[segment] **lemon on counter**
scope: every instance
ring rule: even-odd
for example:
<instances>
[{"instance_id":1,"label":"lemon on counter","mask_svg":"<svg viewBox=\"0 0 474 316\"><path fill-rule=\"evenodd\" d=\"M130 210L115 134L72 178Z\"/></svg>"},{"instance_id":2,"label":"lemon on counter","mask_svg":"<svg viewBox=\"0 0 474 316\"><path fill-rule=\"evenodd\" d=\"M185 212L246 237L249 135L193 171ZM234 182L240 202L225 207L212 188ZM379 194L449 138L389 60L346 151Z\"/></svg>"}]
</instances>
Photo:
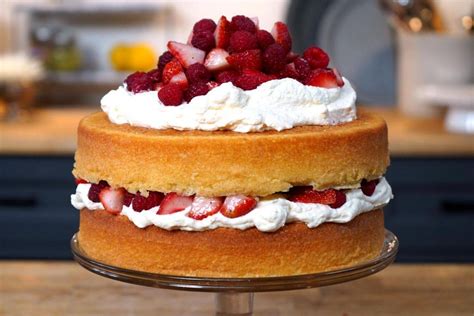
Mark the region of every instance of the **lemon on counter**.
<instances>
[{"instance_id":1,"label":"lemon on counter","mask_svg":"<svg viewBox=\"0 0 474 316\"><path fill-rule=\"evenodd\" d=\"M140 43L133 45L119 44L113 47L110 53L110 61L112 65L115 70L147 71L155 67L156 61L156 56L152 48L146 44Z\"/></svg>"}]
</instances>

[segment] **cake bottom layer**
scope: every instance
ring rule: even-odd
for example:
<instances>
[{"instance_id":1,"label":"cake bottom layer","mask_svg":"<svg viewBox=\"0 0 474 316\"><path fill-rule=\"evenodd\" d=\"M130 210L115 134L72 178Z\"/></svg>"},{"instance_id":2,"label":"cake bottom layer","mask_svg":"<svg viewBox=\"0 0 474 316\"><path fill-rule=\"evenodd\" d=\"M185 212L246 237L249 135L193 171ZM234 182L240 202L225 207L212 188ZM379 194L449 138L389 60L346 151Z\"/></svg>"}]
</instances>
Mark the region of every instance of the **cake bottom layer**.
<instances>
[{"instance_id":1,"label":"cake bottom layer","mask_svg":"<svg viewBox=\"0 0 474 316\"><path fill-rule=\"evenodd\" d=\"M369 260L378 256L382 248L384 237L384 228L383 211L380 209L361 214L346 224L326 223L311 229L299 222L291 223L272 233L261 232L254 228L243 230L226 228L197 232L175 230L169 231L153 226L142 229L138 228L124 216L114 216L105 211L82 209L80 213L80 228L78 237L81 248L93 259L112 265L135 270L164 274L209 277L262 277L306 274L332 270L357 264Z\"/></svg>"}]
</instances>

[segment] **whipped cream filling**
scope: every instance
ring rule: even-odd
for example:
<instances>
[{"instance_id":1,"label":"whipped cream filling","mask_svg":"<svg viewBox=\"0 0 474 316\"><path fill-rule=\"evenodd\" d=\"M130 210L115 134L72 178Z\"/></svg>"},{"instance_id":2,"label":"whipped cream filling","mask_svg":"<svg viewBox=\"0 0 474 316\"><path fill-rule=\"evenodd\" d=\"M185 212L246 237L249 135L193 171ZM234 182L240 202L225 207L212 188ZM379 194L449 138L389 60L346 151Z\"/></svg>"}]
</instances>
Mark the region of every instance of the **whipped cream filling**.
<instances>
[{"instance_id":1,"label":"whipped cream filling","mask_svg":"<svg viewBox=\"0 0 474 316\"><path fill-rule=\"evenodd\" d=\"M168 230L173 230L177 229L189 231L200 231L224 227L239 229L243 230L254 227L263 232L274 232L286 224L297 221L306 223L309 228L314 228L325 222L346 223L362 213L377 209L387 204L393 197L391 188L385 178L381 178L372 196L366 196L360 188L348 190L346 192L346 203L337 209L322 204L304 203L298 203L282 198L260 200L252 211L245 215L235 218L227 218L219 212L202 220L196 220L186 216L189 208L182 211L166 215L158 215L159 206L140 212L136 212L130 207L124 206L120 214L126 216L138 227L143 228L152 225ZM101 203L95 203L89 200L88 195L90 184L79 184L76 189L76 193L71 195L71 204L78 210L85 208L92 210L104 209Z\"/></svg>"},{"instance_id":2,"label":"whipped cream filling","mask_svg":"<svg viewBox=\"0 0 474 316\"><path fill-rule=\"evenodd\" d=\"M194 97L189 103L184 103L179 106L165 106L159 99L156 91L148 91L135 94L128 91L124 85L109 92L101 99L101 108L107 114L110 121L116 124L128 124L135 126L157 129L198 130L212 131L219 130L230 130L243 133L270 130L275 130L279 131L305 125L335 125L356 119L356 110L355 106L356 94L348 80L344 78L344 86L340 88L333 88L329 89L305 85L291 78L284 78L263 83L255 89L246 91L235 86L230 82L222 84L208 92L206 95Z\"/></svg>"}]
</instances>

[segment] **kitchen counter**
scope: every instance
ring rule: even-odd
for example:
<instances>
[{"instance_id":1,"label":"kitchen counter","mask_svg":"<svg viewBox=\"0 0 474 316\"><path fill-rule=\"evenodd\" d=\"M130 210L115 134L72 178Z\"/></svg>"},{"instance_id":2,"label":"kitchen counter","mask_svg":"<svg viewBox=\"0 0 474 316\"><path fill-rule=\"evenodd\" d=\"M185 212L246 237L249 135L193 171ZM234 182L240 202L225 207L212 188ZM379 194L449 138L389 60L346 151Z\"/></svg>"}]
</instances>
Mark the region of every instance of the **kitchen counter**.
<instances>
[{"instance_id":1,"label":"kitchen counter","mask_svg":"<svg viewBox=\"0 0 474 316\"><path fill-rule=\"evenodd\" d=\"M16 316L25 315L45 316L58 315L92 315L97 316L104 315L213 315L213 294L155 289L122 283L94 275L73 262L62 261L1 261L0 266L0 315ZM408 265L394 264L378 274L348 283L316 289L255 294L254 315L343 315L347 316L368 315L444 315L461 315L472 316L474 312L474 265Z\"/></svg>"},{"instance_id":2,"label":"kitchen counter","mask_svg":"<svg viewBox=\"0 0 474 316\"><path fill-rule=\"evenodd\" d=\"M76 130L79 120L89 113L100 110L98 108L90 108L86 109L38 109L29 123L0 123L0 154L41 155L72 155L76 145ZM468 135L449 133L444 130L442 119L419 119L406 117L398 112L393 108L369 108L374 112L378 113L386 119L389 129L389 141L391 154L395 156L474 156L474 135Z\"/></svg>"}]
</instances>

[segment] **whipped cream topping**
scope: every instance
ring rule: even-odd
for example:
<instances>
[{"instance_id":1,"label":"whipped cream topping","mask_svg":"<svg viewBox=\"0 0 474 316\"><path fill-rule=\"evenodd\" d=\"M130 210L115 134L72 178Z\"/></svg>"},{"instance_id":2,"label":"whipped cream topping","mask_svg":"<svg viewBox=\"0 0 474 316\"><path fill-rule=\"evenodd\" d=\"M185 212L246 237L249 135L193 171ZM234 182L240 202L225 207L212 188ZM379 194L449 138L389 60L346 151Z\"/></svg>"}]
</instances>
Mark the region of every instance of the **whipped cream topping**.
<instances>
[{"instance_id":1,"label":"whipped cream topping","mask_svg":"<svg viewBox=\"0 0 474 316\"><path fill-rule=\"evenodd\" d=\"M182 211L166 215L158 215L159 206L140 212L136 212L130 207L123 206L121 214L128 217L137 227L142 228L152 225L168 230L173 230L177 229L189 231L200 231L214 229L220 227L226 227L244 230L253 227L263 232L274 232L286 224L297 221L304 222L310 228L314 228L325 222L346 223L362 213L377 209L389 202L393 197L391 188L385 178L381 178L372 196L365 196L360 188L346 191L346 203L337 209L322 204L304 203L296 203L283 198L266 199L258 202L256 207L248 214L235 218L227 218L219 212L202 220L196 220L186 216L189 208ZM92 210L104 209L101 203L95 203L89 200L88 195L90 184L78 184L75 194L71 195L71 204L78 210L85 208Z\"/></svg>"},{"instance_id":2,"label":"whipped cream topping","mask_svg":"<svg viewBox=\"0 0 474 316\"><path fill-rule=\"evenodd\" d=\"M333 88L329 89L305 85L291 78L284 78L263 83L255 89L246 91L235 86L230 82L222 84L208 92L206 95L194 97L189 103L184 103L179 106L164 106L159 99L156 91L143 92L135 94L128 91L124 85L109 92L102 98L101 103L102 110L108 115L110 121L116 124L125 124L156 129L197 130L213 131L218 130L230 130L243 133L270 130L275 130L279 131L305 125L333 125L351 121L357 118L355 106L356 94L348 80L344 78L344 86L340 88Z\"/></svg>"}]
</instances>

